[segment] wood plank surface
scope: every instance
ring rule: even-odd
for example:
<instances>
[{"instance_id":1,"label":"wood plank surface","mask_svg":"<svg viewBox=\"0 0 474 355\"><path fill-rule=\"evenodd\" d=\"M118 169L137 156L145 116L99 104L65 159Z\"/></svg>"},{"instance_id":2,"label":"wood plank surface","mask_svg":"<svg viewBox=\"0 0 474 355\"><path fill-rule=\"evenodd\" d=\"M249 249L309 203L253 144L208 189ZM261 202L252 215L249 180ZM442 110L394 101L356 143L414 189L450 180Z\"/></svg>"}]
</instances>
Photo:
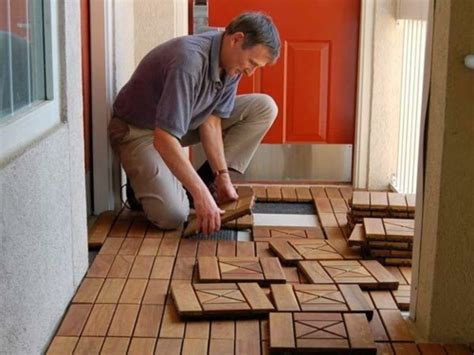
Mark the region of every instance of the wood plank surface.
<instances>
[{"instance_id":1,"label":"wood plank surface","mask_svg":"<svg viewBox=\"0 0 474 355\"><path fill-rule=\"evenodd\" d=\"M171 293L178 312L178 313L182 314L191 315L202 315L202 308L199 301L195 294L194 290L191 284L187 283L176 283L171 286Z\"/></svg>"},{"instance_id":2,"label":"wood plank surface","mask_svg":"<svg viewBox=\"0 0 474 355\"><path fill-rule=\"evenodd\" d=\"M59 329L56 334L58 336L80 336L86 322L92 309L92 304L72 304L68 309Z\"/></svg>"},{"instance_id":3,"label":"wood plank surface","mask_svg":"<svg viewBox=\"0 0 474 355\"><path fill-rule=\"evenodd\" d=\"M239 283L238 285L240 290L254 313L258 313L262 312L267 313L273 310L274 308L272 304L257 283Z\"/></svg>"},{"instance_id":4,"label":"wood plank surface","mask_svg":"<svg viewBox=\"0 0 474 355\"><path fill-rule=\"evenodd\" d=\"M283 284L279 285L277 284L273 284L269 287L271 287L271 292L272 296L275 306L278 311L299 311L300 309L297 298L294 293L291 285L287 284Z\"/></svg>"},{"instance_id":5,"label":"wood plank surface","mask_svg":"<svg viewBox=\"0 0 474 355\"><path fill-rule=\"evenodd\" d=\"M294 325L292 315L292 313L286 312L276 313L272 312L269 316L269 322L273 325L270 329L270 347L275 351L286 351L295 349L294 329Z\"/></svg>"},{"instance_id":6,"label":"wood plank surface","mask_svg":"<svg viewBox=\"0 0 474 355\"><path fill-rule=\"evenodd\" d=\"M72 303L94 303L97 297L104 282L104 278L87 278L86 276L83 280L72 301Z\"/></svg>"},{"instance_id":7,"label":"wood plank surface","mask_svg":"<svg viewBox=\"0 0 474 355\"><path fill-rule=\"evenodd\" d=\"M352 201L351 205L352 209L355 209L366 210L370 208L370 193L366 191L353 191L352 196Z\"/></svg>"},{"instance_id":8,"label":"wood plank surface","mask_svg":"<svg viewBox=\"0 0 474 355\"><path fill-rule=\"evenodd\" d=\"M379 310L380 316L385 327L388 335L391 341L394 342L415 341L409 330L408 326L406 322L402 317L398 310Z\"/></svg>"},{"instance_id":9,"label":"wood plank surface","mask_svg":"<svg viewBox=\"0 0 474 355\"><path fill-rule=\"evenodd\" d=\"M353 229L347 241L348 246L361 246L366 244L365 232L364 227L362 224L356 224Z\"/></svg>"},{"instance_id":10,"label":"wood plank surface","mask_svg":"<svg viewBox=\"0 0 474 355\"><path fill-rule=\"evenodd\" d=\"M127 337L131 337L133 332L139 309L139 305L131 304L118 304L108 331L108 336Z\"/></svg>"},{"instance_id":11,"label":"wood plank surface","mask_svg":"<svg viewBox=\"0 0 474 355\"><path fill-rule=\"evenodd\" d=\"M201 282L217 282L221 280L219 269L218 261L217 257L211 256L204 257L198 257L198 266L199 278Z\"/></svg>"},{"instance_id":12,"label":"wood plank surface","mask_svg":"<svg viewBox=\"0 0 474 355\"><path fill-rule=\"evenodd\" d=\"M351 349L352 349L360 353L371 354L376 354L377 352L372 332L366 318L360 314L345 314L343 315L349 339Z\"/></svg>"}]
</instances>

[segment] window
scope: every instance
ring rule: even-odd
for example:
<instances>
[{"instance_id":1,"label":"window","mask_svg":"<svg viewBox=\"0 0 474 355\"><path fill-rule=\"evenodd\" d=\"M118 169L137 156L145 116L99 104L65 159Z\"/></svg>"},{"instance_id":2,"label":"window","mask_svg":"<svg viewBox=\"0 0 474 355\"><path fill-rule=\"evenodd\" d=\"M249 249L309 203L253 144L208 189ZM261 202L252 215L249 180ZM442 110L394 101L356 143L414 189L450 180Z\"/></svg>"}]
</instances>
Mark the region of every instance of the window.
<instances>
[{"instance_id":1,"label":"window","mask_svg":"<svg viewBox=\"0 0 474 355\"><path fill-rule=\"evenodd\" d=\"M59 65L57 46L57 34L56 3L48 0L0 0L0 163L13 156L15 152L25 147L59 122L59 83L58 79Z\"/></svg>"}]
</instances>

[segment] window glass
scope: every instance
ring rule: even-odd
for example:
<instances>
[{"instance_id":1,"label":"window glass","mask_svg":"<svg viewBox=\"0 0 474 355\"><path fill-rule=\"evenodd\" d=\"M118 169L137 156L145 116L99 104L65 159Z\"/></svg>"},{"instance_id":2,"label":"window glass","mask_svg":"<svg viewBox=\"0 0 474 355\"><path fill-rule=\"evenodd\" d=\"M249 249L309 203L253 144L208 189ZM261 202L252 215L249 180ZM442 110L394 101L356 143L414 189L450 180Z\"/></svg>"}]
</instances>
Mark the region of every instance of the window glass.
<instances>
[{"instance_id":1,"label":"window glass","mask_svg":"<svg viewBox=\"0 0 474 355\"><path fill-rule=\"evenodd\" d=\"M14 114L26 109L37 103L46 99L46 83L44 19L44 9L42 0L0 0L0 123L9 120Z\"/></svg>"}]
</instances>

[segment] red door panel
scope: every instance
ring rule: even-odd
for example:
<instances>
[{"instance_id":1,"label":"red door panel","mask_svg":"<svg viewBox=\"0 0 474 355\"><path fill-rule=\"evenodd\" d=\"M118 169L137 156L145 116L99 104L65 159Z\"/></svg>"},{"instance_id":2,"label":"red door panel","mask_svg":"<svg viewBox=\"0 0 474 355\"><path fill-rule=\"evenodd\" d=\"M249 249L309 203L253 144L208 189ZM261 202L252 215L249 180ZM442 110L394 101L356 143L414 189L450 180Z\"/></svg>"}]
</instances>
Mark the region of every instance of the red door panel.
<instances>
[{"instance_id":1,"label":"red door panel","mask_svg":"<svg viewBox=\"0 0 474 355\"><path fill-rule=\"evenodd\" d=\"M263 11L272 17L279 30L282 42L281 56L277 64L263 68L252 78L243 78L238 93L261 92L271 95L278 103L279 114L275 123L265 138L265 143L334 143L353 144L354 137L358 44L360 8L360 0L209 0L209 26L224 27L234 17L244 11Z\"/></svg>"}]
</instances>

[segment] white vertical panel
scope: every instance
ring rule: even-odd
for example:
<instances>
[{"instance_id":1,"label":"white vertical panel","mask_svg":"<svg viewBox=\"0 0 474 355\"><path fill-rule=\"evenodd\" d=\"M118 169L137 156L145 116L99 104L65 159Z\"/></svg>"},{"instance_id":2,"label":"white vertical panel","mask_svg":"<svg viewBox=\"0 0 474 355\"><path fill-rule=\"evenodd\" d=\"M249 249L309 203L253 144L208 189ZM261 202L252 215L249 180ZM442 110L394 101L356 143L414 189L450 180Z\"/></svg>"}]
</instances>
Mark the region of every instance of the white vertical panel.
<instances>
[{"instance_id":1,"label":"white vertical panel","mask_svg":"<svg viewBox=\"0 0 474 355\"><path fill-rule=\"evenodd\" d=\"M419 137L421 117L423 80L424 62L424 57L426 41L426 21L405 20L402 70L401 89L399 139L398 160L395 187L399 192L410 193L414 193L416 188L417 170L417 163L419 144Z\"/></svg>"}]
</instances>

